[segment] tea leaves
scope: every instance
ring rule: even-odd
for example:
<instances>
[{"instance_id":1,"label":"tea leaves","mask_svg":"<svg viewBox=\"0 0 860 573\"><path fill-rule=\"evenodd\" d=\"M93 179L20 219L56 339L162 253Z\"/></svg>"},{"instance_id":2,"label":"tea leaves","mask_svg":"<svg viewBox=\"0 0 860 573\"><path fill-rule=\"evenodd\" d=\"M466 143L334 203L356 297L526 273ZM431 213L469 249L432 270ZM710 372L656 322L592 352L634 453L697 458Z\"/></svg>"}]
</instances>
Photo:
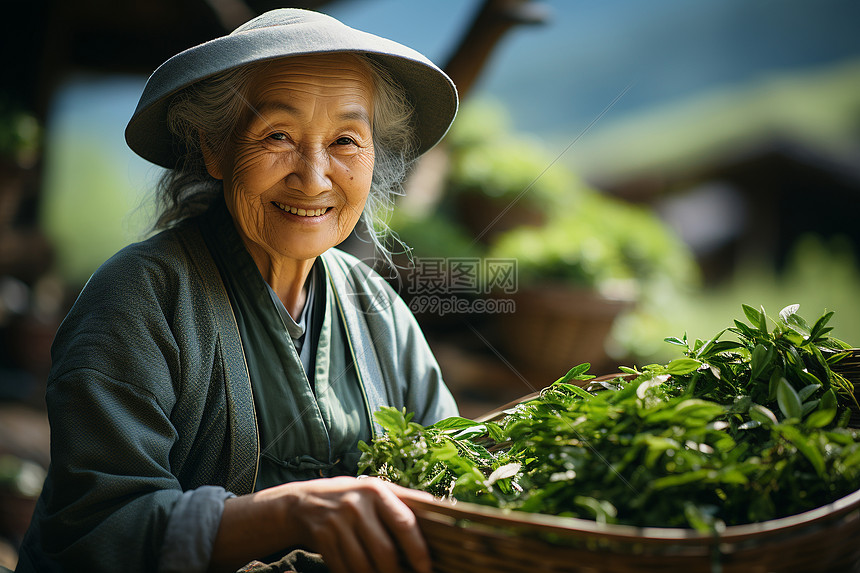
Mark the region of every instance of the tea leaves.
<instances>
[{"instance_id":1,"label":"tea leaves","mask_svg":"<svg viewBox=\"0 0 860 573\"><path fill-rule=\"evenodd\" d=\"M849 345L829 336L830 311L810 325L798 313L798 305L787 306L773 320L761 309L743 305L746 322L738 321L709 340L689 340L686 335L665 340L683 350L684 355L668 363L621 369L624 374L610 381L592 382L588 363L576 366L535 398L508 410L499 421L480 423L463 418L448 418L425 428L411 421L411 414L391 408L379 410L375 417L388 433L370 445L361 443L361 470L400 484L444 496L516 510L587 518L603 522L645 526L688 527L711 532L730 525L773 519L821 506L855 490L860 476L860 444L857 430L846 426L856 402L852 383L830 367L840 361ZM738 341L719 339L726 333L736 334Z\"/></svg>"}]
</instances>

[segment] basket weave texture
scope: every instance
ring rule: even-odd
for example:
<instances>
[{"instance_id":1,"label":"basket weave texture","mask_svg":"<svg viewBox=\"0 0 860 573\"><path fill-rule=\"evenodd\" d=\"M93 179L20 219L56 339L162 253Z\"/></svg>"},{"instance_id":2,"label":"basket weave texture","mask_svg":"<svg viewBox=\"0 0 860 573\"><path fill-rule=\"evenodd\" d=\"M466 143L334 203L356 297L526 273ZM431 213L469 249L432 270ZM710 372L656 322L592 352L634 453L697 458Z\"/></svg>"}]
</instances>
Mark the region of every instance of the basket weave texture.
<instances>
[{"instance_id":1,"label":"basket weave texture","mask_svg":"<svg viewBox=\"0 0 860 573\"><path fill-rule=\"evenodd\" d=\"M633 573L671 572L688 573L839 573L860 572L860 494L858 490L832 503L800 514L759 523L729 526L717 537L682 528L645 528L613 524L600 524L591 520L503 510L465 502L405 500L415 513L433 557L433 570L438 573ZM856 350L845 366L844 375L853 381L859 379L847 369L860 365L860 350ZM496 419L512 403L483 416L478 420Z\"/></svg>"},{"instance_id":2,"label":"basket weave texture","mask_svg":"<svg viewBox=\"0 0 860 573\"><path fill-rule=\"evenodd\" d=\"M434 560L434 571L441 573L539 572L552 573L648 573L653 572L720 573L843 573L860 570L860 494L859 490L833 503L802 514L761 523L728 527L718 538L681 528L641 528L619 525L601 525L589 520L504 511L474 504L406 500L416 515Z\"/></svg>"}]
</instances>

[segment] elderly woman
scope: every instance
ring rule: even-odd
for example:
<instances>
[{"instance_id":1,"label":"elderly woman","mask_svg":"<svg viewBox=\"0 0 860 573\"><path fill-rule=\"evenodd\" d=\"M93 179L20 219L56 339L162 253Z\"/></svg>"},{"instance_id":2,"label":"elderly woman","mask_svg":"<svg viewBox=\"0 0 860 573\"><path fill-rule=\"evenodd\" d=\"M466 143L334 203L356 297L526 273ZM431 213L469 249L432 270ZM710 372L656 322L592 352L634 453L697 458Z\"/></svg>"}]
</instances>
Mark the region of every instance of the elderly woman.
<instances>
[{"instance_id":1,"label":"elderly woman","mask_svg":"<svg viewBox=\"0 0 860 573\"><path fill-rule=\"evenodd\" d=\"M421 55L401 45L350 28L329 17L312 12L286 9L266 13L225 36L195 47L168 60L151 76L125 134L130 147L143 157L167 168L160 189L159 234L119 251L93 275L55 337L47 400L52 428L52 466L20 556L19 571L174 571L234 570L252 560L275 561L290 553L321 568L319 553L331 571L429 571L428 553L413 515L401 498L415 494L376 479L356 479L358 443L379 433L371 414L383 404L408 409L424 424L458 412L414 317L383 280L354 258L336 249L363 216L372 227L374 214L386 207L410 160L434 145L446 132L457 110L456 90L448 77Z\"/></svg>"}]
</instances>

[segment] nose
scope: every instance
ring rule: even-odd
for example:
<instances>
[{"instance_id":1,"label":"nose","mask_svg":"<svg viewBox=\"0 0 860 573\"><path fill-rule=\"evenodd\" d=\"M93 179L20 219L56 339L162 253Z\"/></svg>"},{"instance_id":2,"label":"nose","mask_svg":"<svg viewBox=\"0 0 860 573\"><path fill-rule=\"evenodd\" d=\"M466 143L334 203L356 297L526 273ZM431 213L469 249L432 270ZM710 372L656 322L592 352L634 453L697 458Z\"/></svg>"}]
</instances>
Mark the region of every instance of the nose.
<instances>
[{"instance_id":1,"label":"nose","mask_svg":"<svg viewBox=\"0 0 860 573\"><path fill-rule=\"evenodd\" d=\"M323 150L301 151L298 158L288 176L286 181L288 185L311 197L332 189L332 183L328 173L331 166L329 157Z\"/></svg>"}]
</instances>

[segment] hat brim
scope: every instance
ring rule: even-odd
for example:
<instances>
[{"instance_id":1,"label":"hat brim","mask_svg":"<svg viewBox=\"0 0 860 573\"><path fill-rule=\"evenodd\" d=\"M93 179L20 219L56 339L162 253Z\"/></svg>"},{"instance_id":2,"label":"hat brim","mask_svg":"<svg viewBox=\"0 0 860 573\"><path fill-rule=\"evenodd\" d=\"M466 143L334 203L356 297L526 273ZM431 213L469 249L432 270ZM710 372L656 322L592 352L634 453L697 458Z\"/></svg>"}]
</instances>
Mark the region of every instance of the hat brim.
<instances>
[{"instance_id":1,"label":"hat brim","mask_svg":"<svg viewBox=\"0 0 860 573\"><path fill-rule=\"evenodd\" d=\"M149 78L134 113L125 130L126 141L132 150L145 159L165 168L175 168L186 151L168 129L167 120L168 107L173 96L193 83L222 72L245 65L293 56L347 52L364 54L380 63L404 89L414 109L414 124L417 154L424 153L438 143L448 130L457 112L458 100L456 88L448 76L428 59L416 51L393 41L346 26L334 18L310 11L294 9L281 9L268 12L226 36L220 37L186 50L164 62Z\"/></svg>"}]
</instances>

